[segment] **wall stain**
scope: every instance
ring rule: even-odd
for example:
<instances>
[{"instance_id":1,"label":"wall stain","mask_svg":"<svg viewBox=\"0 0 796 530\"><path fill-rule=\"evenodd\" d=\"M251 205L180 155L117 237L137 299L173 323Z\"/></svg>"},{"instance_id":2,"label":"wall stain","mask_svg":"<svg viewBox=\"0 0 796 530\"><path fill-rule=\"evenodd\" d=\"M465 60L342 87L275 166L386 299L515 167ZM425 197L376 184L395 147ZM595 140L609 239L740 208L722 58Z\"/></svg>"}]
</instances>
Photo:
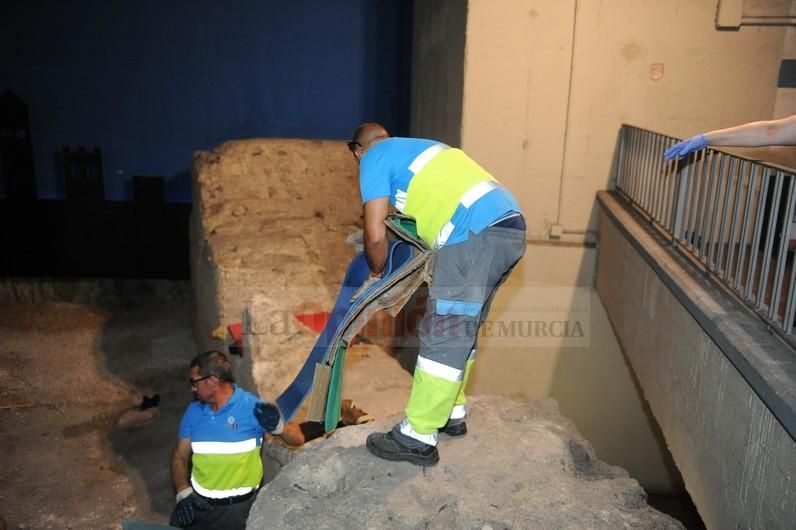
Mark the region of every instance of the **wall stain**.
<instances>
[{"instance_id":1,"label":"wall stain","mask_svg":"<svg viewBox=\"0 0 796 530\"><path fill-rule=\"evenodd\" d=\"M622 46L621 53L624 57L627 62L631 62L639 58L643 54L643 49L635 42L631 42Z\"/></svg>"}]
</instances>

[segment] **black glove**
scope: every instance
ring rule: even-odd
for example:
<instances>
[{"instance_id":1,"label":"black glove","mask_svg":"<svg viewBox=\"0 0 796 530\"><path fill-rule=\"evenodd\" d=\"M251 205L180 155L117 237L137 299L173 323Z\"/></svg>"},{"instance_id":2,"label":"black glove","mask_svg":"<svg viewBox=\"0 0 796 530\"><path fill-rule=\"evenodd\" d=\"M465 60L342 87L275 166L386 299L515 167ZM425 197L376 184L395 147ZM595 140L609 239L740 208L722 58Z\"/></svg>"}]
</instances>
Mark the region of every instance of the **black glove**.
<instances>
[{"instance_id":1,"label":"black glove","mask_svg":"<svg viewBox=\"0 0 796 530\"><path fill-rule=\"evenodd\" d=\"M176 518L181 527L185 527L191 525L195 518L194 509L205 510L210 508L209 503L203 498L198 495L190 487L183 490L177 494L177 504L175 510Z\"/></svg>"},{"instance_id":2,"label":"black glove","mask_svg":"<svg viewBox=\"0 0 796 530\"><path fill-rule=\"evenodd\" d=\"M254 415L265 431L271 434L278 435L282 433L284 424L281 414L278 408L275 404L264 402L258 402L255 406L254 411Z\"/></svg>"}]
</instances>

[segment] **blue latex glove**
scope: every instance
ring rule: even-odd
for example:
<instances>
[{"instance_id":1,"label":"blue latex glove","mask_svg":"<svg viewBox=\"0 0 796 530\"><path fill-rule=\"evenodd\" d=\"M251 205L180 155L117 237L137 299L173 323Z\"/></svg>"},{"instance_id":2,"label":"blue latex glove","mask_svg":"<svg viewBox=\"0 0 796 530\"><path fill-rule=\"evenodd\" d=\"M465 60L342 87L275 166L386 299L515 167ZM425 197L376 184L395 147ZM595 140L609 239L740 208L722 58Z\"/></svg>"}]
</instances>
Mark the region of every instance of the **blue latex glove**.
<instances>
[{"instance_id":1,"label":"blue latex glove","mask_svg":"<svg viewBox=\"0 0 796 530\"><path fill-rule=\"evenodd\" d=\"M275 404L264 402L258 402L255 406L254 411L254 415L265 431L271 434L277 435L282 433L284 424L281 414L278 408Z\"/></svg>"},{"instance_id":2,"label":"blue latex glove","mask_svg":"<svg viewBox=\"0 0 796 530\"><path fill-rule=\"evenodd\" d=\"M681 158L692 152L706 148L708 146L708 142L703 134L699 134L676 144L665 151L663 160L668 161L676 157Z\"/></svg>"},{"instance_id":3,"label":"blue latex glove","mask_svg":"<svg viewBox=\"0 0 796 530\"><path fill-rule=\"evenodd\" d=\"M206 510L210 508L209 503L204 499L195 493L192 488L186 488L177 495L177 504L175 510L176 518L182 528L189 526L194 522L195 516L194 510Z\"/></svg>"}]
</instances>

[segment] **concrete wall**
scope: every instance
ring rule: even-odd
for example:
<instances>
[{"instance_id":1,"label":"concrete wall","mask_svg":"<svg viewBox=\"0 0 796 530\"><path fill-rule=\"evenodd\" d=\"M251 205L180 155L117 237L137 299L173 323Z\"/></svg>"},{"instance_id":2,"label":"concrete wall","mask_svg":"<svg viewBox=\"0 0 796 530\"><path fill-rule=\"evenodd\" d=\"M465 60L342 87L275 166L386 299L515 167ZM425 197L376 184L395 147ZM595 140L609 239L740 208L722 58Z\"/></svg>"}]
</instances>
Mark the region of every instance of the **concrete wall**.
<instances>
[{"instance_id":1,"label":"concrete wall","mask_svg":"<svg viewBox=\"0 0 796 530\"><path fill-rule=\"evenodd\" d=\"M624 122L680 136L757 119L773 117L777 93L777 80L787 29L775 27L750 27L721 31L715 29L716 0L675 0L652 2L625 0L544 2L540 0L469 1L461 145L515 191L528 216L530 236L545 237L551 223L577 230L596 226L594 192L608 187L611 163L618 126Z\"/></svg>"},{"instance_id":2,"label":"concrete wall","mask_svg":"<svg viewBox=\"0 0 796 530\"><path fill-rule=\"evenodd\" d=\"M603 210L611 215L600 215L601 246L599 255L597 287L617 334L662 431L691 496L708 528L792 528L796 506L791 483L796 473L796 444L784 425L792 424L794 386L791 349L766 331L765 325L743 306L715 287L685 259L660 244L660 239L643 227L608 194ZM769 409L757 393L779 401ZM770 410L775 410L784 419L781 424Z\"/></svg>"},{"instance_id":3,"label":"concrete wall","mask_svg":"<svg viewBox=\"0 0 796 530\"><path fill-rule=\"evenodd\" d=\"M514 192L527 215L529 239L546 241L552 224L566 229L562 241L583 241L583 230L597 230L595 191L611 187L611 168L619 126L623 121L683 137L717 127L774 116L778 96L777 77L788 30L774 27L744 27L720 32L715 26L717 0L671 0L656 2L625 0L543 2L539 0L469 0L467 11L460 138L462 147ZM676 486L655 421L651 419L598 298L591 291L589 343L572 349L517 337L515 347L482 339L471 391L477 393L497 392L528 399L552 394L606 461L625 467L649 489L666 489ZM518 286L591 287L596 265L593 250L533 243L511 281ZM462 1L416 3L415 43L444 42L449 35L442 16L428 20L427 12L461 9ZM451 139L451 121L438 101L412 102L423 114L413 114L412 134ZM433 62L413 79L413 94L419 94L418 85L437 90L459 53L453 46L444 53L425 56ZM521 306L527 293L506 288L495 304Z\"/></svg>"},{"instance_id":4,"label":"concrete wall","mask_svg":"<svg viewBox=\"0 0 796 530\"><path fill-rule=\"evenodd\" d=\"M579 256L584 265L581 270L561 268L554 283L544 277L545 283L529 281L522 286L523 274L514 275L496 296L490 316L491 329L482 329L478 347L478 360L468 390L472 394L502 394L518 400L531 401L550 396L557 400L563 415L571 419L593 446L601 459L624 468L649 491L664 492L682 488L681 480L645 402L641 399L633 373L622 353L603 306L595 290L590 287L593 279L578 283L583 270L593 270L596 251L592 249L530 245L525 258L525 270L545 271L545 267L535 267L543 261L569 265ZM512 326L509 334L501 334L500 326Z\"/></svg>"}]
</instances>

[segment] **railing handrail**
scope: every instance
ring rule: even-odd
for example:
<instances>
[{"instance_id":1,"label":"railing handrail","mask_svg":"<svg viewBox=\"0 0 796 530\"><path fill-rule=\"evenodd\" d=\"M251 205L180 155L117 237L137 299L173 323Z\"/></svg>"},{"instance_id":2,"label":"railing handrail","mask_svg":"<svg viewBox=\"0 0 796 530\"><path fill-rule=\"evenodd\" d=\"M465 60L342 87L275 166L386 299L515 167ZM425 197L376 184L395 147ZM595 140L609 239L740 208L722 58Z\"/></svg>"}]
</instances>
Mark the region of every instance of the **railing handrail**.
<instances>
[{"instance_id":1,"label":"railing handrail","mask_svg":"<svg viewBox=\"0 0 796 530\"><path fill-rule=\"evenodd\" d=\"M623 123L620 133L615 179L617 190L638 209L681 251L702 265L711 277L741 300L790 344L796 347L796 338L793 334L796 311L796 169L711 147L672 161L663 162L663 152L680 139Z\"/></svg>"},{"instance_id":2,"label":"railing handrail","mask_svg":"<svg viewBox=\"0 0 796 530\"><path fill-rule=\"evenodd\" d=\"M776 163L763 160L740 154L735 153L725 148L717 146L708 146L706 150L717 152L736 158L765 165L779 170L791 173L796 173L796 167L783 166ZM658 133L652 130L626 123L622 123L621 128L633 128L648 133L663 136L677 142L682 141L683 139ZM764 149L769 146L761 146L753 148L757 149ZM780 146L770 146L773 147L782 147Z\"/></svg>"}]
</instances>

